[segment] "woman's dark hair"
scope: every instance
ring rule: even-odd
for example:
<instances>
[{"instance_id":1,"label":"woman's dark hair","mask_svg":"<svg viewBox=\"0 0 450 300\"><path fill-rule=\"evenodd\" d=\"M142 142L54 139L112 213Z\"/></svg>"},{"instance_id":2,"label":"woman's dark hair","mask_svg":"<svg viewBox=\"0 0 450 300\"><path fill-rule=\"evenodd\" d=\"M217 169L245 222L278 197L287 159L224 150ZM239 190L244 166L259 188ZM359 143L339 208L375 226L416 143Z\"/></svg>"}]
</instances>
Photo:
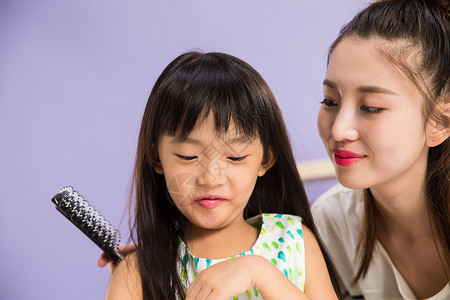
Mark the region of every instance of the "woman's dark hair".
<instances>
[{"instance_id":1,"label":"woman's dark hair","mask_svg":"<svg viewBox=\"0 0 450 300\"><path fill-rule=\"evenodd\" d=\"M269 87L259 73L248 64L233 56L221 53L207 53L189 52L178 57L167 66L157 80L147 102L141 126L136 157L134 180L134 193L136 198L134 228L138 245L137 254L144 299L174 299L185 292L179 278L177 262L180 258L178 254L179 238L186 242L189 238L190 230L189 222L175 206L169 194L163 175L158 174L151 165L159 160L157 152L159 137L164 133L183 139L193 130L194 126L209 116L213 117L215 128L218 133L225 133L233 120L238 132L248 136L260 138L264 151L264 159L268 159L268 155L273 155L276 161L263 177L258 177L254 190L244 211L244 217L249 218L264 212L292 214L301 216L304 224L310 228L317 238L325 258L333 285L338 294L338 277L319 238L312 217L306 194L298 172L285 126L279 107Z\"/></svg>"},{"instance_id":2,"label":"woman's dark hair","mask_svg":"<svg viewBox=\"0 0 450 300\"><path fill-rule=\"evenodd\" d=\"M362 39L379 38L386 42L377 50L401 71L417 88L422 94L424 101L424 120L432 119L449 129L450 119L437 109L438 104L447 104L450 100L450 13L448 1L416 0L393 0L375 2L361 12L342 28L338 37L332 44L329 51L328 62L334 50L342 40L348 37L354 37ZM441 258L443 266L450 264L450 207L449 203L450 183L450 138L437 146L429 149L425 188L426 192L428 213L432 230L442 246L444 254ZM355 278L354 282L366 275L369 268L376 239L376 220L375 215L376 209L372 195L368 188L364 193L364 213L363 226L360 237L359 249L361 254L360 266Z\"/></svg>"}]
</instances>

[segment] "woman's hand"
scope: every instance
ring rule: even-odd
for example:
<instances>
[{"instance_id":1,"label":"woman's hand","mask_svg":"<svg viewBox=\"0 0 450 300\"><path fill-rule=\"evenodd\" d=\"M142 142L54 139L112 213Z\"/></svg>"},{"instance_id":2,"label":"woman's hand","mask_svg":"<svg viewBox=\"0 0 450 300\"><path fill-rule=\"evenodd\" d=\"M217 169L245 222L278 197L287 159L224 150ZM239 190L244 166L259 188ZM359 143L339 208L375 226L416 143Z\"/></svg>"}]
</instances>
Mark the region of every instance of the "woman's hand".
<instances>
[{"instance_id":1,"label":"woman's hand","mask_svg":"<svg viewBox=\"0 0 450 300\"><path fill-rule=\"evenodd\" d=\"M98 261L98 266L102 268L108 265L109 270L111 274L114 272L116 266L110 258L104 253L102 253ZM117 251L124 257L133 252L136 250L136 244L132 243L128 243L130 244L123 244L119 245Z\"/></svg>"}]
</instances>

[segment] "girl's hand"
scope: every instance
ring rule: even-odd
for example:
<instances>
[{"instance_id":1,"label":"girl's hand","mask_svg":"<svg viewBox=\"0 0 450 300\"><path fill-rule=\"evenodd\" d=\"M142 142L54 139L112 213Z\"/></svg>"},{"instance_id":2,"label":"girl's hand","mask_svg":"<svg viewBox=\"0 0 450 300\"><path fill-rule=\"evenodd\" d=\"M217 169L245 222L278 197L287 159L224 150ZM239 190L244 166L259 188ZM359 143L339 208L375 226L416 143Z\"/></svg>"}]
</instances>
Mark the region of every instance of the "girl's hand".
<instances>
[{"instance_id":1,"label":"girl's hand","mask_svg":"<svg viewBox=\"0 0 450 300\"><path fill-rule=\"evenodd\" d=\"M186 292L186 300L201 300L208 299L213 300L229 299L255 287L255 276L254 272L258 269L259 264L265 259L259 256L251 255L246 255L230 259L211 266L201 271Z\"/></svg>"},{"instance_id":2,"label":"girl's hand","mask_svg":"<svg viewBox=\"0 0 450 300\"><path fill-rule=\"evenodd\" d=\"M306 264L305 268L308 272L306 279L304 293L296 286L279 270L269 261L262 257L255 255L248 255L236 257L206 268L196 278L186 292L186 300L216 300L229 299L254 288L258 291L263 298L267 300L290 299L319 300L337 300L337 296L333 289L321 251L314 235L306 226L303 226L303 230L305 245Z\"/></svg>"},{"instance_id":3,"label":"girl's hand","mask_svg":"<svg viewBox=\"0 0 450 300\"><path fill-rule=\"evenodd\" d=\"M110 258L104 253L102 253L98 261L98 266L102 268L108 265L109 270L111 274L114 272L116 266ZM118 253L125 257L127 255L135 251L136 249L136 244L132 243L128 243L130 244L122 244L118 246Z\"/></svg>"},{"instance_id":4,"label":"girl's hand","mask_svg":"<svg viewBox=\"0 0 450 300\"><path fill-rule=\"evenodd\" d=\"M310 299L305 295L296 286L269 261L261 256L253 255L246 255L230 259L212 266L202 271L197 277L188 289L186 293L186 300L225 300L246 292L248 290L257 289L263 298L268 300L289 299Z\"/></svg>"}]
</instances>

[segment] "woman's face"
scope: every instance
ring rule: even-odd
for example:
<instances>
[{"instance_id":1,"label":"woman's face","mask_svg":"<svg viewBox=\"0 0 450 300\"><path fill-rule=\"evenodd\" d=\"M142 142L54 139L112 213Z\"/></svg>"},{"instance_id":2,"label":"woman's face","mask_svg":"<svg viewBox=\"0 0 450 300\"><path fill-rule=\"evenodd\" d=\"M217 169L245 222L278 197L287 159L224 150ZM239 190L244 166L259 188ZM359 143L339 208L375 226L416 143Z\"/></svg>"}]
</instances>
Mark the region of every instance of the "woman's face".
<instances>
[{"instance_id":1,"label":"woman's face","mask_svg":"<svg viewBox=\"0 0 450 300\"><path fill-rule=\"evenodd\" d=\"M356 189L386 186L398 187L400 183L416 182L417 176L423 176L426 169L428 148L426 147L425 122L423 115L423 98L413 83L406 79L393 64L388 61L377 49L382 45L387 45L386 41L374 38L364 39L349 37L342 40L331 55L323 86L324 98L318 114L318 127L320 136L335 167L338 181L345 186Z\"/></svg>"}]
</instances>

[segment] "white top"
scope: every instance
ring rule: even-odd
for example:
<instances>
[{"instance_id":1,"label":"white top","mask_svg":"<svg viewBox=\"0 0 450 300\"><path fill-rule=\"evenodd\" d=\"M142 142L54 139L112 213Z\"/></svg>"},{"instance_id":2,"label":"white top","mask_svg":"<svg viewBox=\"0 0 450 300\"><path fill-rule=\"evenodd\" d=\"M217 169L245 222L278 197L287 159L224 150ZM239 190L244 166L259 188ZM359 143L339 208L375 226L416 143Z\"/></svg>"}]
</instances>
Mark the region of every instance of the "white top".
<instances>
[{"instance_id":1,"label":"white top","mask_svg":"<svg viewBox=\"0 0 450 300\"><path fill-rule=\"evenodd\" d=\"M359 263L356 259L356 252L360 230L362 225L363 207L363 190L350 190L338 184L320 196L312 205L312 212L321 238L326 246L347 291L352 297L364 295L364 299L417 299L399 271L397 270L383 246L377 240L375 245L372 260L366 276L352 286L352 282L359 267ZM426 300L437 300L450 299L450 284L447 284L439 293Z\"/></svg>"},{"instance_id":2,"label":"white top","mask_svg":"<svg viewBox=\"0 0 450 300\"><path fill-rule=\"evenodd\" d=\"M304 244L301 217L284 214L262 214L247 220L250 225L261 228L259 236L251 249L238 255L221 259L215 259L199 258L194 256L187 247L184 242L180 240L179 254L182 259L179 264L180 278L183 284L187 289L201 271L213 265L238 256L249 255L258 255L263 257L270 261L292 282L302 291L304 291L305 277L305 261ZM250 300L263 299L257 290L254 289L231 298L234 300L240 300L245 299Z\"/></svg>"}]
</instances>

